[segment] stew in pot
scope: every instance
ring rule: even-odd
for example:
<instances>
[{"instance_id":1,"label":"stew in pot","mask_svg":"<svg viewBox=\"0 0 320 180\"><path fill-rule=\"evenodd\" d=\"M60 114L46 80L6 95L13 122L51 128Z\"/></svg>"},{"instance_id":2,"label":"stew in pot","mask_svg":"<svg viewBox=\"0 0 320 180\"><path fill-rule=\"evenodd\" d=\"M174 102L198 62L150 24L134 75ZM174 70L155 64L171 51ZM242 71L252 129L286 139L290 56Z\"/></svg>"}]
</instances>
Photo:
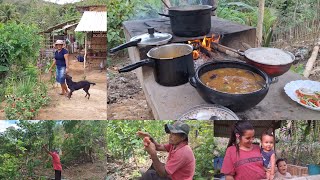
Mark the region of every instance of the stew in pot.
<instances>
[{"instance_id":1,"label":"stew in pot","mask_svg":"<svg viewBox=\"0 0 320 180\"><path fill-rule=\"evenodd\" d=\"M207 72L203 74L200 78L202 82L203 83L207 86L217 91L218 91L231 94L244 94L254 92L259 90L263 88L266 82L265 81L262 76L258 75L258 74L248 70L236 68L223 68L219 69L215 69Z\"/></svg>"}]
</instances>

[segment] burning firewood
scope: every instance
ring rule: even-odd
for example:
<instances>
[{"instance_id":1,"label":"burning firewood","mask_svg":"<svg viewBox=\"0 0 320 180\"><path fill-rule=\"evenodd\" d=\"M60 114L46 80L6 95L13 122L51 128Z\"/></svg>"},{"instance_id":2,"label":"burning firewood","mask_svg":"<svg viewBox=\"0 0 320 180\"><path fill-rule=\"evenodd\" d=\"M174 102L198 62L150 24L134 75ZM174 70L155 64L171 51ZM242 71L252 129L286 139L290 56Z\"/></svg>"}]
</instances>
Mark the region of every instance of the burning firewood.
<instances>
[{"instance_id":1,"label":"burning firewood","mask_svg":"<svg viewBox=\"0 0 320 180\"><path fill-rule=\"evenodd\" d=\"M193 53L193 59L195 60L199 58L200 56L200 54L198 50L194 50Z\"/></svg>"},{"instance_id":2,"label":"burning firewood","mask_svg":"<svg viewBox=\"0 0 320 180\"><path fill-rule=\"evenodd\" d=\"M209 50L201 46L200 47L200 52L204 53L204 54L210 58L214 57L213 56L213 53Z\"/></svg>"}]
</instances>

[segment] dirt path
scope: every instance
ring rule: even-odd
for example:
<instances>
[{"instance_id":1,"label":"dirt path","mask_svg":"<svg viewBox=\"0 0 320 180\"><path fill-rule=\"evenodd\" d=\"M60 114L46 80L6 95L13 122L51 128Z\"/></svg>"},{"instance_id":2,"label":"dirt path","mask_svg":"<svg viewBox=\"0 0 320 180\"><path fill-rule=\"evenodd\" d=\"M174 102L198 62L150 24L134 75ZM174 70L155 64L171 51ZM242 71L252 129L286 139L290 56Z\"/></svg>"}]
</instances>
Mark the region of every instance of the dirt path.
<instances>
[{"instance_id":1,"label":"dirt path","mask_svg":"<svg viewBox=\"0 0 320 180\"><path fill-rule=\"evenodd\" d=\"M104 179L107 175L108 164L100 161L98 162L92 163L78 164L80 165L71 166L67 168L64 168L62 172L62 179L69 180L80 180L78 179L85 180L95 180L95 179L99 180ZM54 178L54 171L51 169L38 169L34 172L39 176L44 176L50 178Z\"/></svg>"},{"instance_id":2,"label":"dirt path","mask_svg":"<svg viewBox=\"0 0 320 180\"><path fill-rule=\"evenodd\" d=\"M89 101L85 96L85 92L82 90L75 91L72 96L70 100L67 97L59 95L58 93L61 92L60 86L54 85L53 88L50 84L48 94L51 99L49 106L41 109L36 119L43 120L106 120L107 116L107 95L106 76L106 72L98 69L93 69L91 70L86 70L86 74L85 79L96 84L95 86L91 86L89 92L91 95ZM73 77L73 81L79 81L84 79L83 64L77 61L73 55L71 55L70 67L69 74ZM49 74L45 74L43 79L48 79Z\"/></svg>"}]
</instances>

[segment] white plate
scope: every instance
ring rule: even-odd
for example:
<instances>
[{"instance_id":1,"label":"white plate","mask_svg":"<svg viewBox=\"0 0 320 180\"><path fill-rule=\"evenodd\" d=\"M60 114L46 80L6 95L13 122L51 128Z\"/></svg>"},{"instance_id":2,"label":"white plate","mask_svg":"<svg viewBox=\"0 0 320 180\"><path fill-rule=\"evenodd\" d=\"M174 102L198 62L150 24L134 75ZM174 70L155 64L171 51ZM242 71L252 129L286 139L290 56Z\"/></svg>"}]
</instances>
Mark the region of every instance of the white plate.
<instances>
[{"instance_id":1,"label":"white plate","mask_svg":"<svg viewBox=\"0 0 320 180\"><path fill-rule=\"evenodd\" d=\"M234 112L227 108L220 105L214 104L209 104L211 105L205 104L201 105L199 105L195 107L192 108L182 115L178 120L240 120L239 118Z\"/></svg>"},{"instance_id":2,"label":"white plate","mask_svg":"<svg viewBox=\"0 0 320 180\"><path fill-rule=\"evenodd\" d=\"M316 110L316 111L320 111L320 108L317 108L313 107L300 103L299 99L296 94L295 91L300 88L304 88L309 89L312 91L320 91L320 82L308 80L295 80L297 81L292 81L286 84L284 88L285 93L294 101L303 106L309 109Z\"/></svg>"}]
</instances>

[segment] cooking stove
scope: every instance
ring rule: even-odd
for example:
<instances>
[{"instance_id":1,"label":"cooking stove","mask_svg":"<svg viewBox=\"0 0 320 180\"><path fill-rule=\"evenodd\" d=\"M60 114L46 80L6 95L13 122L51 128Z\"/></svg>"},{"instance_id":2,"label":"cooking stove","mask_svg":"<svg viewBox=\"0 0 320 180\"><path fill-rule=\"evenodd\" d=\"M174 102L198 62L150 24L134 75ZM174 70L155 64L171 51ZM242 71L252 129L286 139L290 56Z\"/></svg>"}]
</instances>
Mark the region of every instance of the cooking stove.
<instances>
[{"instance_id":1,"label":"cooking stove","mask_svg":"<svg viewBox=\"0 0 320 180\"><path fill-rule=\"evenodd\" d=\"M211 18L211 29L209 33L204 36L192 37L180 37L173 34L171 29L170 20L169 18L165 18L149 19L139 20L125 21L123 24L124 30L126 35L126 39L130 39L131 37L143 34L147 32L149 27L153 27L155 30L155 32L166 33L170 33L173 37L169 43L188 43L194 45L194 41L198 41L202 42L204 38L219 37L218 45L216 43L211 44L211 48L207 48L200 46L196 48L199 53L199 58L195 59L194 64L196 69L203 64L207 62L214 61L228 60L235 61L244 60L239 55L228 50L223 47L229 47L234 49L245 50L247 49L246 46L255 47L256 45L256 28L248 26L239 24L213 16ZM156 46L149 46L142 48L138 48L140 59L145 59L148 57L146 55L149 50ZM218 46L223 45L222 47Z\"/></svg>"},{"instance_id":2,"label":"cooking stove","mask_svg":"<svg viewBox=\"0 0 320 180\"><path fill-rule=\"evenodd\" d=\"M134 71L139 80L147 101L148 105L152 110L155 119L161 120L176 119L193 107L206 103L199 95L194 87L187 83L179 86L171 87L162 86L155 82L155 80L152 67L145 66ZM280 119L284 120L289 119L293 120L306 119L317 119L319 115L317 112L312 112L292 101L286 96L284 96L283 87L290 81L301 79L301 76L289 71L280 77L278 82L270 86L269 92L262 102L253 108L244 112L236 114L242 119L257 119L261 120ZM256 47L256 32L255 28L238 24L216 17L211 17L212 23L211 31L205 36L210 37L214 34L222 34L223 37L219 43L230 48L243 50L247 49L241 43L246 43L252 47ZM168 43L187 43L191 41L205 38L203 37L178 37L172 34L169 18L156 18L158 19L135 20L123 22L123 28L126 40L129 41L132 37L146 33L148 28L152 26L156 31L169 33L173 35L173 39ZM136 63L141 60L146 58L146 53L153 47L138 48L132 47L128 49L130 59L132 63ZM232 58L228 49L215 51L220 48L213 46L212 57L203 57L210 60Z\"/></svg>"},{"instance_id":3,"label":"cooking stove","mask_svg":"<svg viewBox=\"0 0 320 180\"><path fill-rule=\"evenodd\" d=\"M170 20L169 18L161 18L151 19L137 20L125 21L123 24L124 30L126 35L126 39L130 39L131 37L147 33L147 29L151 27L155 28L155 32L169 33L173 35L173 37L169 43L189 43L193 41L198 40L202 41L204 37L208 38L219 35L221 38L218 44L235 49L246 50L245 46L242 44L246 44L252 47L256 47L256 29L252 27L235 23L213 16L211 18L211 29L209 33L205 36L193 37L180 37L173 34L171 29ZM231 60L238 61L240 57L238 55L227 50L211 46L211 50L208 50L202 47L199 50L201 55L198 59L194 61L196 68L202 64L209 61L220 60ZM149 50L155 46L147 46L149 47L139 48L140 59L145 59L148 57L146 55Z\"/></svg>"}]
</instances>

